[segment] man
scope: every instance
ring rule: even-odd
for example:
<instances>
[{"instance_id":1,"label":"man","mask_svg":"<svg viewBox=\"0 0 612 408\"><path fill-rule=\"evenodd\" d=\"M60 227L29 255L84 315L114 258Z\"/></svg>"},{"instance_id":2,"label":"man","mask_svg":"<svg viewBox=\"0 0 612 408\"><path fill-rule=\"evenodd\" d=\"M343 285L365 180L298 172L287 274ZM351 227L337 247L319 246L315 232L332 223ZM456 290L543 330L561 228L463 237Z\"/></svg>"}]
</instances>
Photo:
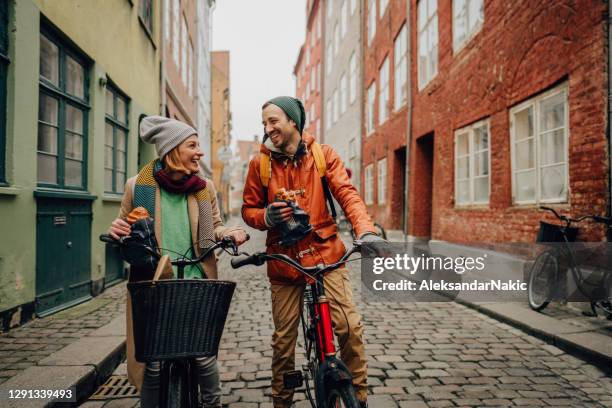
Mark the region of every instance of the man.
<instances>
[{"instance_id":1,"label":"man","mask_svg":"<svg viewBox=\"0 0 612 408\"><path fill-rule=\"evenodd\" d=\"M305 121L305 113L302 103L297 99L290 97L275 97L262 106L262 117L265 133L264 142L260 148L260 155L251 160L243 194L242 216L246 223L256 229L268 231L266 243L269 252L284 253L306 266L335 263L344 253L345 248L338 234L334 220L328 211L323 183L319 175L311 149L314 138L306 133L302 134ZM305 283L304 277L296 270L281 263L272 261L267 264L269 278L271 282L272 312L275 328L272 341L273 350L272 371L272 395L274 408L291 407L293 396L293 389L284 389L283 374L295 368L295 347L298 334L299 315ZM363 407L367 407L367 370L363 340L363 327L360 316L353 303L351 287L345 266L328 273L325 277L325 288L330 295L330 305L334 329L340 345L341 357L351 372L356 393ZM325 145L321 147L326 165L326 178L329 189L344 211L359 237L367 241L380 240L375 234L375 228L358 193L350 181L341 159L331 147ZM284 202L274 202L275 193L282 188L289 190L304 189L297 199L297 204L309 214L313 231L290 247L280 245L281 236L278 226L291 218L293 209ZM263 186L260 171L261 155L268 155L270 159L270 176L267 188Z\"/></svg>"}]
</instances>

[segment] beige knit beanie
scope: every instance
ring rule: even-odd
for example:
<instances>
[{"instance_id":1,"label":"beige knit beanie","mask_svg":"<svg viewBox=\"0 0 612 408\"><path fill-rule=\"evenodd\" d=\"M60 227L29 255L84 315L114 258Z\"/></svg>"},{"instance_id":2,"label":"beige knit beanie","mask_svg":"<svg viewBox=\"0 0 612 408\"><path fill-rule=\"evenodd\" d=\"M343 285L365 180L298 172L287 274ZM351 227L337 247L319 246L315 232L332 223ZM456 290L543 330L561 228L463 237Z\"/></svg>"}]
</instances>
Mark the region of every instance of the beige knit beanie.
<instances>
[{"instance_id":1,"label":"beige knit beanie","mask_svg":"<svg viewBox=\"0 0 612 408\"><path fill-rule=\"evenodd\" d=\"M142 119L140 123L140 137L144 142L155 145L156 151L160 159L189 137L197 133L197 131L189 125L180 121L160 116L147 116Z\"/></svg>"}]
</instances>

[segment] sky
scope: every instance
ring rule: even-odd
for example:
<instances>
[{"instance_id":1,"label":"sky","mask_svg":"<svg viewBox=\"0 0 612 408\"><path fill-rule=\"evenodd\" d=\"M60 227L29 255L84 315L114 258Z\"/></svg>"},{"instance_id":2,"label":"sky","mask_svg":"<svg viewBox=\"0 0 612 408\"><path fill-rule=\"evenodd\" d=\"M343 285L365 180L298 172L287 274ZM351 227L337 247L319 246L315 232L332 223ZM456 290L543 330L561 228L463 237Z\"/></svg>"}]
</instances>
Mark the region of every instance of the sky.
<instances>
[{"instance_id":1,"label":"sky","mask_svg":"<svg viewBox=\"0 0 612 408\"><path fill-rule=\"evenodd\" d=\"M295 81L293 75L293 68L298 56L299 50L305 39L305 23L306 5L305 0L217 0L213 13L212 36L212 50L230 50L230 100L232 115L232 139L252 140L254 133L262 136L261 107L266 100L279 95L295 95Z\"/></svg>"}]
</instances>

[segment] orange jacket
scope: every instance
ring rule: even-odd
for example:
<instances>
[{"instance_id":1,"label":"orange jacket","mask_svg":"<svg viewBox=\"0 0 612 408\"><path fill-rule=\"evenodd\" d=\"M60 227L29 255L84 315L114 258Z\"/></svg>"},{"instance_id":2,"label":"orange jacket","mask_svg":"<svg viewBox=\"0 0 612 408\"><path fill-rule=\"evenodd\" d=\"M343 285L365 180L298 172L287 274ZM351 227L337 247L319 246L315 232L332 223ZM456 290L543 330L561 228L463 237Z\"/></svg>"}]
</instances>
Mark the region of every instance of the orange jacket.
<instances>
[{"instance_id":1,"label":"orange jacket","mask_svg":"<svg viewBox=\"0 0 612 408\"><path fill-rule=\"evenodd\" d=\"M270 228L265 224L264 190L260 177L259 155L251 160L243 194L242 217L249 226L261 230L268 230L266 244L268 253L283 253L298 261L303 266L313 266L321 263L330 264L336 262L345 253L345 247L338 233L337 227L329 212L322 183L318 173L314 159L309 147L314 141L313 137L304 132L302 139L307 148L307 153L294 162L287 157L277 157L281 154L274 148L269 139L261 146L260 151L265 154L270 154L272 150L278 154L271 157L272 176L268 188L268 203L273 203L275 192L282 187L290 190L305 189L305 194L298 196L297 203L309 216L313 231L292 247L283 247L278 244L280 238L279 231L275 228ZM329 145L321 145L327 166L327 177L330 191L342 208L346 216L353 226L357 237L366 232L376 232L373 223L359 194L350 181L343 163L337 153ZM295 283L304 281L303 275L292 267L276 261L267 262L268 276L272 283Z\"/></svg>"}]
</instances>

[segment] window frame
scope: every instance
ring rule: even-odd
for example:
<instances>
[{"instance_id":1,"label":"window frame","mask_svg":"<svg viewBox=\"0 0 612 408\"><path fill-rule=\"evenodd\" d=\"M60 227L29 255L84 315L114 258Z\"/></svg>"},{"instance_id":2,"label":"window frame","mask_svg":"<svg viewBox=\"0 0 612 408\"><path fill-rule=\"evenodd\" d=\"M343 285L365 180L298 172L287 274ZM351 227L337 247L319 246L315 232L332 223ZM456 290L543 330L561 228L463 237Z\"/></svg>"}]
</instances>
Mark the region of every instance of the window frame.
<instances>
[{"instance_id":1,"label":"window frame","mask_svg":"<svg viewBox=\"0 0 612 408\"><path fill-rule=\"evenodd\" d=\"M489 205L491 193L491 143L490 118L486 118L455 130L454 135L454 198L455 207L460 207ZM487 199L483 201L477 201L475 198L475 190L474 183L475 179L485 177L483 176L474 176L474 159L476 154L482 152L484 149L477 152L474 149L474 139L475 135L474 130L482 127L486 127L487 133L487 162L488 192ZM458 196L458 183L464 179L459 180L458 161L459 157L458 146L458 137L467 134L468 140L468 152L466 156L461 156L468 158L468 179L469 197L467 202L459 202L457 198Z\"/></svg>"},{"instance_id":2,"label":"window frame","mask_svg":"<svg viewBox=\"0 0 612 408\"><path fill-rule=\"evenodd\" d=\"M41 23L39 34L39 42L42 35L58 48L58 86L40 75L38 81L38 92L39 96L38 107L40 111L40 95L44 94L57 100L58 104L57 121L57 130L56 183L41 182L37 179L37 186L47 188L80 191L86 191L88 187L88 157L89 115L91 108L89 103L90 67L90 62L69 44L61 34ZM71 105L82 112L83 128L81 187L66 185L65 180L65 170L66 156L65 152L66 130L66 105ZM83 99L68 93L66 89L66 57L70 57L83 67ZM47 152L40 152L37 145L37 170L39 164L38 154ZM42 121L37 117L37 125ZM36 136L39 137L39 129ZM39 54L39 65L41 56Z\"/></svg>"},{"instance_id":3,"label":"window frame","mask_svg":"<svg viewBox=\"0 0 612 408\"><path fill-rule=\"evenodd\" d=\"M343 72L341 76L339 81L340 83L340 115L344 114L347 111L348 107L348 83L347 76L345 72Z\"/></svg>"},{"instance_id":4,"label":"window frame","mask_svg":"<svg viewBox=\"0 0 612 408\"><path fill-rule=\"evenodd\" d=\"M140 0L138 8L138 18L141 25L144 29L152 43L154 43L153 37L154 39L154 0ZM148 10L148 15L146 14Z\"/></svg>"},{"instance_id":5,"label":"window frame","mask_svg":"<svg viewBox=\"0 0 612 408\"><path fill-rule=\"evenodd\" d=\"M429 0L420 0L417 5L417 60L418 86L419 90L423 89L437 76L439 69L439 26L438 17L437 0L433 0L436 7L435 12L429 17L429 9L426 10L426 14L427 20L421 30L419 18L421 13L420 8L422 4L429 4ZM434 21L435 21L435 37L436 41L435 54L435 71L429 73L429 68L433 59L430 58L433 51L429 39L429 31ZM420 50L421 36L425 33L427 40L427 56L425 65L426 67L426 71L424 74L420 64L421 48Z\"/></svg>"},{"instance_id":6,"label":"window frame","mask_svg":"<svg viewBox=\"0 0 612 408\"><path fill-rule=\"evenodd\" d=\"M365 166L364 171L364 203L367 205L371 205L375 204L373 190L373 178L374 164L370 163L369 165Z\"/></svg>"},{"instance_id":7,"label":"window frame","mask_svg":"<svg viewBox=\"0 0 612 408\"><path fill-rule=\"evenodd\" d=\"M105 194L114 194L119 195L123 194L123 190L119 191L117 183L117 155L117 128L125 132L125 146L124 157L125 169L125 181L127 178L129 139L129 128L130 124L129 119L130 98L124 93L109 79L106 86L105 92L110 91L113 95L113 114L111 117L105 110L105 125L108 123L113 127L113 158L112 171L113 175L112 184L112 188L110 191L106 189L106 182L104 185L104 190ZM118 115L117 100L119 98L123 99L125 106L125 123L120 122L117 118ZM108 170L105 166L104 171Z\"/></svg>"},{"instance_id":8,"label":"window frame","mask_svg":"<svg viewBox=\"0 0 612 408\"><path fill-rule=\"evenodd\" d=\"M357 98L358 80L359 71L358 70L356 53L354 50L350 57L349 62L348 80L349 84L349 105L351 105L355 102Z\"/></svg>"},{"instance_id":9,"label":"window frame","mask_svg":"<svg viewBox=\"0 0 612 408\"><path fill-rule=\"evenodd\" d=\"M389 111L388 106L390 99L389 84L390 86L390 72L391 66L389 63L389 55L386 55L379 69L379 80L378 109L378 124L382 124L389 119Z\"/></svg>"},{"instance_id":10,"label":"window frame","mask_svg":"<svg viewBox=\"0 0 612 408\"><path fill-rule=\"evenodd\" d=\"M368 2L368 6L367 13L368 11L367 22L367 46L371 45L372 41L375 36L376 30L377 29L376 25L377 19L376 10L377 0L371 0Z\"/></svg>"},{"instance_id":11,"label":"window frame","mask_svg":"<svg viewBox=\"0 0 612 408\"><path fill-rule=\"evenodd\" d=\"M377 200L378 204L386 204L387 188L387 156L377 161Z\"/></svg>"},{"instance_id":12,"label":"window frame","mask_svg":"<svg viewBox=\"0 0 612 408\"><path fill-rule=\"evenodd\" d=\"M471 40L481 30L484 23L485 16L484 9L484 0L464 0L465 10L465 26L466 28L465 35L461 41L458 40L456 36L457 32L456 28L456 0L452 0L452 5L451 9L452 15L452 33L453 53L457 53L463 49ZM473 1L480 1L482 4L482 18L473 26L471 31L468 31L469 23L469 3Z\"/></svg>"},{"instance_id":13,"label":"window frame","mask_svg":"<svg viewBox=\"0 0 612 408\"><path fill-rule=\"evenodd\" d=\"M394 96L394 111L396 111L403 107L408 101L408 49L407 24L405 21L394 40ZM406 75L401 75L403 65ZM400 101L399 95L401 93L403 97ZM397 51L400 51L399 59ZM400 77L402 81L398 81L398 77ZM397 92L402 90L404 92Z\"/></svg>"},{"instance_id":14,"label":"window frame","mask_svg":"<svg viewBox=\"0 0 612 408\"><path fill-rule=\"evenodd\" d=\"M374 111L376 104L376 81L373 81L367 89L366 120L366 137L371 135L374 131L376 125Z\"/></svg>"},{"instance_id":15,"label":"window frame","mask_svg":"<svg viewBox=\"0 0 612 408\"><path fill-rule=\"evenodd\" d=\"M512 205L529 205L568 203L570 190L569 165L569 144L571 136L569 118L569 84L566 82L556 86L513 107L509 111L510 138ZM541 168L539 155L541 134L557 130L562 128L550 130L543 132L540 131L540 106L543 101L559 94L564 94L564 160L565 170L564 174L565 188L565 197L550 199L542 199L541 184L540 180ZM534 161L535 196L533 200L517 200L516 159L516 137L515 114L530 108L533 107L534 117L533 121L534 123L533 135L534 141L533 149Z\"/></svg>"}]
</instances>

